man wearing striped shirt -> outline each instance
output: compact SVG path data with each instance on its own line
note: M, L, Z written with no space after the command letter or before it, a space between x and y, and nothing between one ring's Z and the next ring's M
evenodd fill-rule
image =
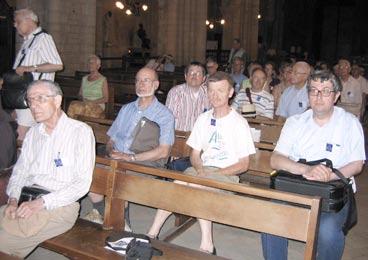
M19 35L23 37L24 41L16 57L13 67L18 75L23 75L24 72L31 72L35 80L40 79L54 80L55 72L63 69L63 65L53 40L52 36L42 30L42 28L38 26L39 20L37 15L32 10L26 9L22 9L15 11L14 25ZM33 118L30 109L18 109L16 110L18 126L18 139L23 140L29 128L36 123Z
M250 80L251 84L250 92L252 101L255 106L257 115L262 116L273 119L274 113L274 99L272 95L263 89L266 83L266 75L265 71L261 68L257 68L252 71ZM245 89L241 89L239 93L236 96L233 102L232 107L236 109L240 114L242 111L242 107L247 104L250 104L250 101L246 94Z
M7 189L9 199L7 205L0 208L0 242L0 251L18 256L23 258L27 255L40 243L67 231L73 226L78 216L79 208L78 200L87 193L90 187L95 161L95 140L91 128L84 123L71 119L61 110L62 94L60 87L54 82L46 80L34 81L28 88L27 95L27 102L35 119L38 123L29 130L23 143L20 157L14 167ZM22 202L18 207L18 201L23 187L35 185L49 191L49 193L31 201Z
M205 68L198 62L191 62L185 69L185 77L186 83L173 87L168 93L166 101L166 106L173 112L175 119L175 129L182 131L191 131L198 116L202 113L208 110L210 106L207 95L207 86L204 84L205 80Z

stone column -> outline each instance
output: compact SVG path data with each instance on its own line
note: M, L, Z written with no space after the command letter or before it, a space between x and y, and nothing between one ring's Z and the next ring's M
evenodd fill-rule
M159 9L158 13L159 17L158 22L158 44L157 49L160 54L169 53L173 55L175 60L175 65L185 65L193 60L197 60L203 62L205 58L206 44L206 30L205 21L207 17L207 0L188 0L184 1L176 0L161 0L158 7Z
M242 46L245 50L251 57L251 59L257 59L258 39L258 21L257 17L259 13L259 0L233 0L223 7L224 12L224 16L227 22L224 27L223 34L223 49L231 49L233 40L234 38L238 38L242 41Z

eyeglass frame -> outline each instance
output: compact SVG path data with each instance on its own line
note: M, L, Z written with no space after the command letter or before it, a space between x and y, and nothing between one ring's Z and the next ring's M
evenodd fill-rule
M309 88L308 91L309 95L317 97L318 97L320 93L322 97L330 97L331 95L331 93L336 93L336 91L334 90L329 89L331 88L326 87L321 90L318 89L313 87L314 88ZM312 94L314 92L314 93L316 92L317 94L316 95ZM328 90L328 92L325 91Z
M26 102L29 108L32 104L32 102L36 101L39 104L43 104L47 102L50 97L54 97L58 96L56 94L50 95L46 95L40 94L42 95L37 95L37 96L32 98L28 97L26 97Z

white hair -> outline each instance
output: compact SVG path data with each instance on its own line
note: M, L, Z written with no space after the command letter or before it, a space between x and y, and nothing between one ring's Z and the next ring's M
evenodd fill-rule
M88 59L88 61L95 61L98 66L101 66L101 59L96 55L90 55Z
M14 12L14 16L20 15L21 16L24 18L26 18L31 19L34 23L38 24L39 20L37 15L32 10L28 9L19 9Z

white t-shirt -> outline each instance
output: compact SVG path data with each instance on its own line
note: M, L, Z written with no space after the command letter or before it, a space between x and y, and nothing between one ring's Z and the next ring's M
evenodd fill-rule
M311 161L327 158L331 160L334 168L340 168L351 162L356 161L365 160L364 136L361 124L355 116L338 107L334 107L334 112L329 122L322 127L316 124L313 118L313 111L310 109L302 114L293 116L287 119L283 128L279 139L276 146L275 151L279 152L287 156L292 160L297 161L302 158Z
M211 166L221 168L227 167L239 162L239 159L255 153L254 145L251 134L250 129L246 120L234 110L232 109L228 115L219 119L215 119L213 116L213 109L212 109L200 115L195 123L192 131L187 143L189 146L198 151L203 151L201 158L203 162L203 166Z

